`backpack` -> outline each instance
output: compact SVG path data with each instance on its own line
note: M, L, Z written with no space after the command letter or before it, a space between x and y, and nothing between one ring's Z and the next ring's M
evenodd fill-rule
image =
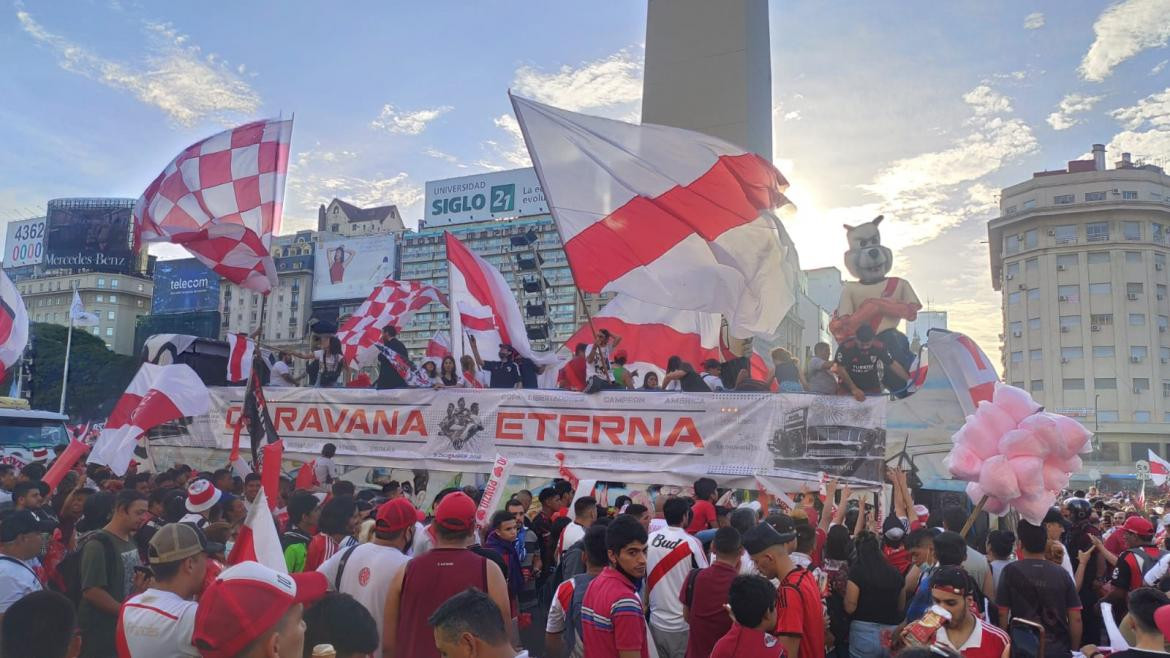
M106 574L114 574L117 569L117 563L120 558L111 538L99 529L83 539L76 550L65 556L57 566L60 582L64 583L63 594L76 606L80 605L83 598L81 583L81 559L84 548L92 541L96 541L101 545L105 558Z
M1133 554L1143 577L1143 582L1146 574L1157 565L1160 560L1169 553L1160 549L1157 556L1151 556L1144 550L1139 548L1126 551ZM1170 569L1153 585L1162 592L1170 592ZM1124 559L1124 555L1119 559Z
M566 655L571 655L576 643L576 638L582 634L582 627L581 612L583 605L583 600L588 586L596 576L587 573L583 573L572 577L574 584L573 594L569 608L565 611L565 625L563 646L565 647Z

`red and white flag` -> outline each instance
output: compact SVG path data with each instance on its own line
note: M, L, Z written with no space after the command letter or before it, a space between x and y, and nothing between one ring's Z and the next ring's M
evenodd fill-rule
M514 110L550 209L565 242L564 247L578 287L588 293L619 292L665 307L723 314L734 337L773 333L794 301L794 287L773 209L788 206L785 178L766 159L721 140L689 130L650 124L638 125L571 112L512 95Z
M514 294L499 270L469 249L450 232L445 232L446 250L449 278L448 295L450 309L452 348L457 361L466 353L471 354L463 333L476 337L478 351L485 361L495 359L500 345L508 344L520 355L539 365L551 365L561 361L555 354L533 352L522 315Z
M1150 476L1153 483L1157 486L1162 486L1170 476L1170 463L1163 459L1152 450L1148 450L1148 459L1150 467Z
M221 276L248 289L266 294L277 283L277 273L270 251L272 235L280 229L292 121L269 119L252 122L214 135L190 146L177 155L147 188L135 204L136 238L142 242L167 242L182 245L204 264Z
M210 408L210 397L207 389L194 370L185 364L159 365L144 363L111 413L88 458L88 462L108 465L117 476L126 473L139 437L147 431L165 422L184 417L206 414Z
M628 295L619 294L593 316L592 331L588 323L584 325L566 341L565 345L571 352L578 343L593 344L593 332L605 329L622 338L619 349L627 354L626 369L644 375L649 372L657 372L660 384L668 359L675 354L701 371L703 361L709 358L721 359L719 344L720 318L718 314L672 309L645 303Z
M19 361L28 342L29 323L26 308L19 292L6 274L0 270L0 364L6 371Z
M245 561L255 561L281 573L288 573L288 569L267 498L266 494L262 488L248 511L244 524L240 528L230 554L226 557L229 564L238 564Z
M964 414L971 414L975 413L978 402L985 400L990 401L994 392L995 383L1000 379L991 361L979 346L966 335L956 332L932 329L929 335L927 347L932 365L942 370L943 374L950 380Z
M426 347L425 357L435 357L441 359L451 354L449 334L446 332L438 331L429 340Z
M243 333L234 333L226 335L229 349L226 378L227 382L244 382L251 376L255 342L251 340Z
M442 292L433 286L417 281L398 282L388 278L378 285L352 316L343 323L336 335L342 344L344 357L351 363L355 361L360 365L370 365L376 362L378 354L376 346L380 341L382 328L388 325L401 326L409 323L415 313L431 303L447 304L446 299Z

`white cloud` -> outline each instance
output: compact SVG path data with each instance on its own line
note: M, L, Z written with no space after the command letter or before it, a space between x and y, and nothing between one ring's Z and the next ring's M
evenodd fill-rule
M1115 67L1145 50L1165 46L1170 40L1170 0L1123 0L1106 9L1094 23L1095 40L1083 58L1079 70L1081 76L1086 80L1100 82L1110 75Z
M643 56L636 48L627 48L602 59L586 62L576 67L563 66L553 72L543 72L531 66L523 66L515 72L512 88L518 95L532 98L538 101L573 111L607 114L621 111L627 113L619 118L627 118L629 106L640 101L642 93ZM632 116L637 117L637 108Z
M1163 157L1165 153L1170 152L1170 87L1162 91L1142 98L1134 105L1113 110L1110 115L1120 123L1124 130L1113 137L1107 147L1107 152L1131 152L1137 158Z
M361 207L391 204L397 205L403 218L415 216L414 207L422 202L424 194L422 186L413 182L406 172L398 172L392 175L375 174L367 176L339 173L334 166L304 168L298 167L295 176L290 175L286 191L285 232L315 227L318 205L336 197Z
M453 155L444 152L434 147L428 146L423 149L423 154L433 158L445 161L451 163L457 163L458 159Z
M801 119L801 112L798 110L794 110L788 112L784 114L783 119L786 121L797 121Z
M188 126L209 117L227 123L233 116L254 114L261 105L260 97L225 61L219 60L214 53L204 56L198 46L189 44L189 38L165 23L149 23L145 25L149 53L143 62L124 62L106 58L45 28L18 4L16 15L23 30L35 40L55 53L60 67L112 88L130 92L140 102L159 108L177 123Z
M1067 95L1062 99L1056 112L1051 113L1047 118L1047 122L1055 130L1065 130L1082 122L1073 115L1090 111L1104 96L1099 95L1091 96L1076 93L1072 93Z
M1041 12L1035 12L1026 16L1024 20L1024 28L1030 30L1035 30L1044 27L1045 23L1045 15Z
M1166 68L1167 64L1170 64L1170 59L1164 59L1151 68L1149 75L1156 75L1162 72Z
M485 140L482 144L482 148L488 153L488 157L477 161L476 165L493 171L505 169L531 166L531 161L517 121L512 114L503 114L493 119L494 125L505 133L503 138L498 140Z
M400 110L391 104L384 104L378 117L370 123L373 128L382 129L394 134L417 135L423 132L429 123L453 109L451 106L441 106L432 108L409 111Z

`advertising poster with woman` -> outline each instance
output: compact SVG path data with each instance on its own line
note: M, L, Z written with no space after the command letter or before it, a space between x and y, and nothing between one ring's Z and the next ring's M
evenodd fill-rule
M396 254L395 237L392 233L372 236L352 237L337 237L331 240L324 240L315 253L315 268L319 275L314 278L314 300L365 298L375 286L395 273Z

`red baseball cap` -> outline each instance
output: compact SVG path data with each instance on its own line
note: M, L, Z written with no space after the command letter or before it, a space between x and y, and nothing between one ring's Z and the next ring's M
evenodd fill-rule
M1155 535L1155 529L1149 520L1139 516L1134 516L1127 519L1123 526L1124 530L1144 537Z
M471 531L474 526L474 519L477 506L469 496L462 492L455 492L444 496L435 509L434 523L443 528L455 532L462 532Z
M421 511L416 509L410 501L404 497L399 497L382 504L378 509L375 524L375 532L392 533L401 531L425 519L425 515Z
M252 642L270 630L287 612L293 605L312 603L324 597L328 588L328 580L324 574L315 571L293 574L282 573L255 562L242 562L223 571L201 596L200 605L196 613L192 644L198 648L204 658L229 658L235 656Z
M1158 630L1162 632L1164 638L1170 638L1170 605L1164 605L1156 609L1154 616L1155 623Z

